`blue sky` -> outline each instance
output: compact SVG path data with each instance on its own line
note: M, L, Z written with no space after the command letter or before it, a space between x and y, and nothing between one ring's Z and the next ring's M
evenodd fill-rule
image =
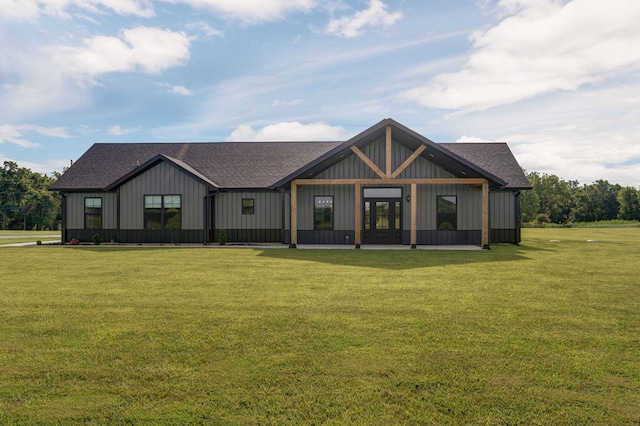
M528 170L555 174L565 179L589 183L599 179L640 187L640 24L640 3L636 0L450 0L446 2L411 0L0 0L0 162L9 160L43 174L61 170L96 142L295 140L345 140L385 118L392 118L436 142L477 141L507 141L522 166Z

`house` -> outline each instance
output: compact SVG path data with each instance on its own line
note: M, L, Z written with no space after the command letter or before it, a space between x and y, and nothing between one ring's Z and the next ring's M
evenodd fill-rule
M62 241L67 242L74 238L87 242L97 233L103 240L132 243L215 243L220 230L225 230L229 242L300 244L350 244L357 248L370 244L403 244L412 246L434 244L473 244L489 248L490 243L520 243L520 193L531 186L507 145L503 143L435 143L391 119L386 119L345 142L127 143L96 143L49 188L62 194Z

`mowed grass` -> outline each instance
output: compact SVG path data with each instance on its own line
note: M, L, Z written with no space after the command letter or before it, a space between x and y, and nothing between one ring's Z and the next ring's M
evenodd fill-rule
M221 248L61 247L1 248L0 255L0 424L8 424L348 424L568 424L639 424L640 416L640 228L621 229L526 229L522 246L494 245L490 251L409 251L246 249Z
M48 241L60 241L61 237L60 231L16 231L0 230L0 245L14 244L19 243L35 243L39 240L43 242Z

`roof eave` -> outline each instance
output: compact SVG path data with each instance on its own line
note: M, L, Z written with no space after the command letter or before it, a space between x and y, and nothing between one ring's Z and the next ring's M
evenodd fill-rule
M108 190L104 188L54 188L53 185L46 189L49 191L64 193L77 193L84 192L82 193L95 192L108 192Z
M350 149L361 141L365 141L372 136L381 131L390 125L395 127L399 130L406 133L440 154L448 157L470 169L489 180L496 187L503 187L507 185L505 181L454 153L425 137L390 118L387 118L372 126L333 149L272 185L272 189L288 186L291 181L307 172L330 158ZM459 172L447 170L456 176ZM423 152L422 156L428 159Z
M113 190L138 176L161 162L167 162L178 168L187 174L211 188L219 188L216 184L194 170L190 170L184 166L181 162L163 154L158 154L143 164L138 166L131 171L104 188L105 191L109 191Z

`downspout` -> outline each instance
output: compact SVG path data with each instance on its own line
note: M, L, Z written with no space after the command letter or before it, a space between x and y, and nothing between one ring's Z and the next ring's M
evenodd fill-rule
M214 214L215 198L219 190L215 189L210 193L203 197L203 244L207 246L210 242L209 234L211 229L209 225L211 222L215 232L215 218Z
M521 191L519 190L515 192L515 201L516 207L515 205L516 223L516 239L515 244L520 246L521 238L522 219L521 216Z
M121 211L120 206L121 208L120 191L120 187L118 187L116 191L116 196L117 212L116 216L117 224L116 222L117 231L116 229L117 240L118 244L122 239L121 232Z
M285 245L286 235L286 216L285 212L286 206L286 201L285 190L282 188L278 188L279 193L280 191L281 201L281 243Z
M66 209L67 211L66 203L67 205L66 195L64 192L60 192L61 198L61 229L61 244L64 244L66 242L66 238L67 234L66 227L67 220L66 219Z

